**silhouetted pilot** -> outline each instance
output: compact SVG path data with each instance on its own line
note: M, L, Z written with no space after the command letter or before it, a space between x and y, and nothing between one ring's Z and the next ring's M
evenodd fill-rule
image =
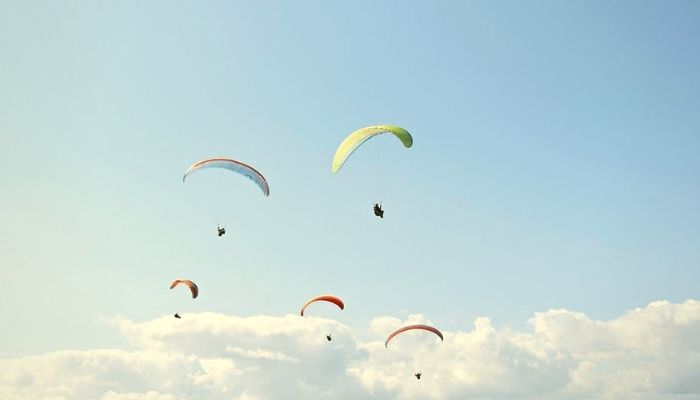
M384 211L381 206L377 203L375 203L374 208L374 212L375 216L377 216L383 219Z

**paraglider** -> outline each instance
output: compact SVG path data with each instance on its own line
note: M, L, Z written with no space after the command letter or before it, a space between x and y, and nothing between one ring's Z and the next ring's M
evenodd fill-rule
M344 164L350 155L363 143L373 137L385 133L391 133L397 137L406 148L410 148L414 142L409 132L402 128L397 126L387 125L378 125L376 126L369 126L356 130L344 139L336 150L332 163L332 172L337 173Z
M209 168L222 168L242 175L253 181L261 190L266 197L269 196L269 185L263 175L251 166L236 160L228 158L210 158L208 159L200 160L189 167L183 177L183 184L187 177L198 170Z
M383 219L384 211L381 205L377 203L375 203L374 206L374 215L379 217Z
M301 309L300 314L303 318L305 309L311 304L315 302L322 301L328 302L332 303L336 305L342 310L344 309L344 305L343 301L339 298L335 296L329 295L323 295L312 298L303 305Z
M442 333L437 329L427 325L418 324L414 325L411 325L400 328L390 334L387 338L385 342L385 347L388 347L388 343L396 336L404 332L412 330L423 330L431 332L435 334L443 341L444 341ZM420 380L422 375L421 371L414 374L416 379Z
M329 295L320 295L322 296L317 296L311 299L304 304L301 309L300 314L303 318L305 309L311 304L316 302L323 301L332 303L339 307L342 311L344 309L344 305L343 301L339 298L335 296ZM326 335L327 341L331 342L332 338L330 333Z
M180 284L184 284L185 285L190 289L192 296L193 299L198 297L198 288L196 284L189 280L181 279L176 279L178 280L173 280L170 285L170 289L172 289Z
M385 342L385 347L388 347L388 343L396 336L404 332L411 330L423 330L431 332L435 334L444 342L443 334L437 329L433 327L426 325L416 324L418 325L411 325L400 328L390 334L387 338Z
M353 132L344 139L337 148L333 158L331 168L333 173L337 173L342 167L350 156L366 141L378 135L386 133L390 133L397 137L406 148L412 147L413 143L413 139L410 133L401 127L390 125L377 125L373 126L368 126L357 130ZM383 219L384 213L381 204L375 203L373 209L374 215Z
M181 315L180 317L178 313L175 313L174 316L176 319L181 319Z
M215 168L219 168L228 170L244 176L254 182L260 189L266 197L269 196L269 191L270 191L268 183L264 176L256 169L249 165L233 159L227 158L210 158L198 161L191 165L184 174L182 179L184 183L191 174L202 169ZM217 233L219 238L226 233L226 227L221 227L217 225Z

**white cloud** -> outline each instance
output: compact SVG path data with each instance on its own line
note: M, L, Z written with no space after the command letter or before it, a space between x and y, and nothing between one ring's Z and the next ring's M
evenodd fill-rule
M151 391L144 393L118 393L113 391L109 391L103 395L99 400L175 400L176 398L171 395L167 394L163 395L155 391Z
M494 328L488 318L478 318L467 331L446 332L443 344L429 334L407 333L384 348L383 339L388 332L404 323L430 323L422 315L411 315L404 321L391 317L376 317L362 333L328 319L314 318L259 316L244 318L213 313L187 314L180 321L169 316L139 323L120 317L109 320L132 343L130 349L100 349L81 351L61 351L40 355L0 359L0 398L6 400L93 399L97 400L294 399L571 399L700 399L700 301L689 300L684 303L655 302L609 321L595 321L583 314L566 310L551 310L535 314L529 321L531 328L524 332ZM411 375L420 369L424 376L419 382ZM331 343L324 338L329 331L335 337Z
M262 349L248 350L239 347L235 347L227 346L225 349L231 353L239 355L244 357L265 360L269 360L285 362L291 362L296 363L300 361L294 357L290 357L281 352L275 351L271 351Z

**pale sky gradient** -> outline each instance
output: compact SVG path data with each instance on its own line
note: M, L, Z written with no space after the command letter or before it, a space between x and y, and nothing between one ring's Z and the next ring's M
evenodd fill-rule
M294 314L309 296L327 292L342 295L348 307L341 314L321 307L319 314L360 330L376 317L422 314L447 331L469 331L476 317L488 316L495 327L523 329L534 312L563 308L579 311L596 320L609 320L661 298L676 303L699 298L700 264L700 1L489 1L419 2L403 1L185 2L181 1L51 2L0 1L0 165L5 174L0 196L0 271L3 277L3 299L0 303L0 354L12 356L70 349L123 347L126 339L101 319L121 315L132 321L149 321L177 312L211 312L241 316ZM336 176L329 171L333 152L345 135L365 125L398 124L413 133L414 145L409 151L388 135L366 143ZM209 156L228 156L252 164L267 177L272 191L267 199L247 180L222 171L204 171L183 184L180 178L190 163ZM169 280L181 277L197 281L202 295L195 301L168 289ZM380 221L371 214L371 203L382 200L387 217ZM228 225L227 236L216 238L216 223Z

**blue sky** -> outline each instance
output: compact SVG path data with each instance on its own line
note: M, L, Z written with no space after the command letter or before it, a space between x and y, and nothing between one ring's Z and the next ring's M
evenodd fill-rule
M327 292L342 295L348 306L340 316L326 308L318 312L353 326L367 325L374 316L421 313L445 329L462 329L479 316L488 315L497 326L520 326L536 310L572 308L597 318L609 318L654 300L680 301L697 297L700 274L700 179L700 40L700 5L696 2L414 2L121 2L117 3L4 1L0 8L0 162L6 174L0 198L0 261L5 297L0 306L0 355L117 345L122 339L99 321L100 316L124 315L139 321L178 312L211 311L239 315L294 313L309 296ZM353 129L377 123L398 124L414 134L414 147L407 151L391 136L376 138L356 152L337 176L329 171L334 149ZM210 170L183 184L180 177L193 161L221 154L253 164L269 179L272 194L265 199L249 181ZM202 295L195 303L166 289L169 281L181 276L198 282ZM382 200L387 211L381 222L371 214L371 203ZM220 221L230 232L219 240L214 229Z

